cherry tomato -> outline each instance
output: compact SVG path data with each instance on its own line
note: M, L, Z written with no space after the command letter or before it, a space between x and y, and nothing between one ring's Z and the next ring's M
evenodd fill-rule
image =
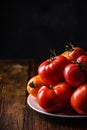
M63 81L64 75L63 77L63 73L64 67L70 62L63 56L59 55L54 57L53 57L49 59L48 59L40 64L38 68L38 73L41 77L43 81L47 84L54 85L62 81Z
M79 114L86 114L87 116L87 84L84 84L82 85L76 89L73 93L71 97L71 100L70 100L72 108Z
M39 90L37 96L37 101L38 103L45 111L54 113L57 112L64 110L67 105L68 103L69 105L71 94L72 96L73 91L72 87L67 83L66 82L62 82L57 84L53 87L51 86L42 86Z
M79 57L81 55L85 54L85 50L82 48L78 46L75 47L71 42L70 44L66 45L66 51L61 54L61 55L65 56L68 60L73 61L77 59L77 57Z
M74 87L78 87L82 84L85 83L85 76L82 70L80 65L78 64L70 63L72 64L68 64L64 69L64 77L67 82L68 83L72 86Z
M39 75L34 75L36 76L31 77L28 82L27 85L27 92L35 97L37 96L38 91L43 84L44 86L44 83L42 79L41 79Z

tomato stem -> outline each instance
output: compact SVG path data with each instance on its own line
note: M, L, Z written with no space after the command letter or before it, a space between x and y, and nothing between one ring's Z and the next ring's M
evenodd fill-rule
M51 51L49 63L52 63L53 62L55 58L54 58L56 55L55 49L52 50L51 48L50 53Z
M69 43L65 46L65 50L68 51L70 51L68 50L72 51L76 48L74 46L71 42Z
M80 64L78 63L80 69L84 71L85 69L86 71L87 65L85 64Z
M76 61L72 61L73 62L71 63L78 64L79 68L84 71L85 70L87 69L87 64L83 64L79 63Z
M51 54L51 58L53 54L53 57L57 55L56 54L55 49L51 50L53 49L50 50Z
M36 87L35 86L33 82L33 81L29 83L29 86L32 88Z
M52 90L53 90L53 86L51 85L49 85L48 88Z

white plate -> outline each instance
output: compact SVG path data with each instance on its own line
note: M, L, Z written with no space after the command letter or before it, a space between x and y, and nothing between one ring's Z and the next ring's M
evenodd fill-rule
M63 117L68 118L87 118L87 115L78 115L72 114L60 113L56 113L56 114L45 112L44 109L41 108L37 102L35 97L31 95L28 95L27 100L28 105L34 110L38 112L49 116L57 117L61 117L65 118Z

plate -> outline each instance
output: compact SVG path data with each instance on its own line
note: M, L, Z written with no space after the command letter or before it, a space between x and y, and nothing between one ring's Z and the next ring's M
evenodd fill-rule
M57 117L70 118L87 118L87 115L80 115L69 113L70 114L64 113L55 113L57 114L45 112L44 109L41 108L37 102L35 97L30 94L29 94L27 98L27 103L29 106L30 107L34 110L40 113L50 116Z

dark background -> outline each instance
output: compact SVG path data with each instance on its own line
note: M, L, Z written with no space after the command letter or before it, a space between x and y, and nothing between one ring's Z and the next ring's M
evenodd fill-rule
M67 1L57 0L52 1L48 0L39 0L35 1L33 0L31 1L10 1L5 2L3 1L0 5L1 10L0 13L0 28L1 26L0 33L0 59L24 58L32 58L30 57L39 58L45 58L49 57L50 53L50 49L55 49L57 54L59 54L64 51L66 42L71 42L76 45L83 47L86 51L87 47L87 9L87 5L86 3L78 2L80 3L71 0Z

